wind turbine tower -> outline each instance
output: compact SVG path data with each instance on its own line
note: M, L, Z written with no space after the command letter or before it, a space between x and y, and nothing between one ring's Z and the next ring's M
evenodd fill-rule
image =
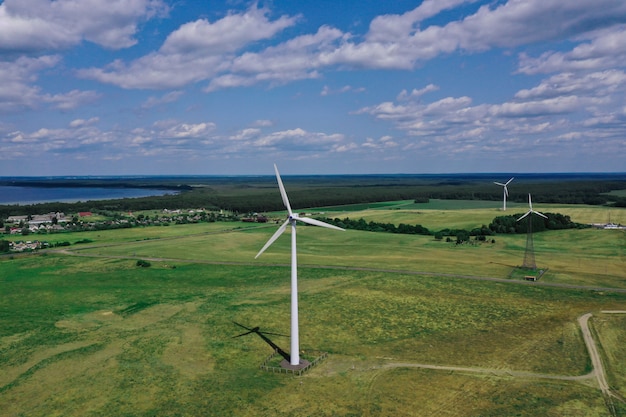
M306 366L306 363L301 363L300 359L299 340L298 308L297 271L296 223L301 222L306 224L324 227L344 231L344 229L338 227L312 218L302 217L292 211L291 207L276 164L274 164L275 173L283 202L288 212L288 216L286 220L267 242L255 257L257 258L286 230L287 226L291 226L291 323L290 346L290 359L289 363L293 369L297 369Z
M518 222L523 219L527 217L527 237L525 254L524 258L523 267L535 270L538 269L535 262L534 247L532 231L532 213L547 219L547 216L537 211L533 210L532 205L530 192L528 196L529 206L529 210L522 216L517 220Z
M507 183L494 182L494 184L498 185L503 187L503 211L506 211L506 200L508 196L508 189L507 187L510 182L515 178L513 177L506 182Z

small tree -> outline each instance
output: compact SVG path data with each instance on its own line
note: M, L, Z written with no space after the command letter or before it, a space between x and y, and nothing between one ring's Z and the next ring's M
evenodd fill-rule
M0 253L3 252L9 252L10 248L10 246L9 241L1 240L0 241Z

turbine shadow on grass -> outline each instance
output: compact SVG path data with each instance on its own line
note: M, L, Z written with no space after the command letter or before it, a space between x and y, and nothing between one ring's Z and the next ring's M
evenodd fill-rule
M247 330L248 331L232 337L237 338L253 333L257 334L261 338L269 345L287 361L290 362L290 355L273 342L265 335L267 334L279 336L288 337L288 336L282 334L267 332L261 332L259 327L249 328L243 325L233 321L233 323Z

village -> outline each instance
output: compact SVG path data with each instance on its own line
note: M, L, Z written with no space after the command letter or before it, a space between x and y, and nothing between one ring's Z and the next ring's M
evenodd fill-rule
M0 234L28 236L33 235L44 235L68 232L101 230L149 226L168 226L173 223L178 224L223 221L245 221L266 222L266 218L254 215L250 217L241 218L237 215L221 210L213 212L203 209L176 210L164 209L159 212L154 212L150 215L142 213L137 215L131 212L102 214L89 212L79 212L73 215L69 216L61 212L51 212L46 214L10 216L4 220L0 220L3 225L0 229ZM32 251L48 247L48 243L35 239L29 240L17 240L9 242L9 252L15 252Z

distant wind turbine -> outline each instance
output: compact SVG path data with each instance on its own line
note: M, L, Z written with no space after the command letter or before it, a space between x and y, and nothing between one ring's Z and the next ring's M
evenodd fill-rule
M503 187L503 211L506 211L506 200L508 196L508 189L507 187L510 182L515 178L513 177L505 183L495 182L493 183L495 184Z
M300 366L299 347L298 306L297 281L297 259L296 236L296 223L299 221L303 223L344 231L343 229L312 218L302 217L292 211L291 207L276 164L274 164L274 167L279 188L283 202L288 212L288 217L285 221L267 242L255 257L256 260L286 229L289 224L291 227L291 326L290 365L295 366Z
M532 213L536 214L542 217L548 219L546 218L548 217L543 214L534 210L533 211L531 197L530 192L528 195L529 209L524 215L517 219L517 221L520 221L521 220Z
M531 196L529 192L528 198L529 206L529 210L517 220L518 222L528 216L527 223L527 237L525 254L524 259L523 266L535 270L537 269L535 261L534 248L533 238L532 231L532 214L535 214L547 219L547 216L537 211L533 210L532 205Z

